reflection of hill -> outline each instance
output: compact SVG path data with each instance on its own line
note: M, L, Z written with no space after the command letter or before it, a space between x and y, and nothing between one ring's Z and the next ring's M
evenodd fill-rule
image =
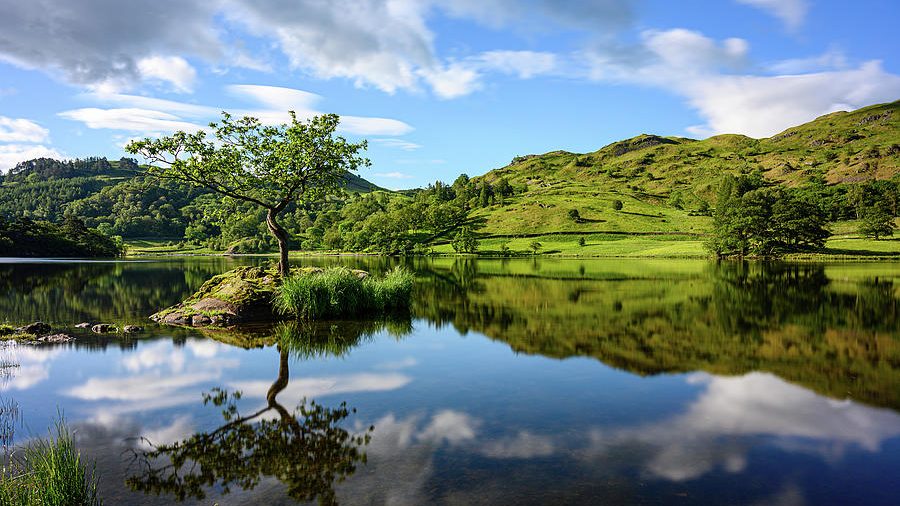
M557 358L591 356L613 366L641 374L702 370L720 374L741 374L756 370L768 371L832 397L850 397L867 403L900 409L900 313L900 303L892 281L861 281L834 291L822 266L773 264L727 264L711 267L705 276L599 280L477 275L473 267L429 273L420 285L415 314L439 324L452 323L460 332L472 329L509 344L515 351Z

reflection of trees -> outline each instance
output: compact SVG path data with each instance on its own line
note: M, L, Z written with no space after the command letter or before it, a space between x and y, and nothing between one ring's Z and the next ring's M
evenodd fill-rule
M416 301L415 314L439 324L450 322L460 331L472 329L506 343L516 351L553 357L592 356L612 366L643 374L702 370L719 374L741 374L756 370L767 371L825 394L841 398L848 396L873 404L900 408L900 332L900 303L893 283L883 280L839 283L829 280L822 266L814 265L721 263L710 267L704 276L610 277L606 279L562 279L558 277L478 275L477 290L467 290L450 271L420 275L417 291L428 295Z
M85 320L115 320L137 316L143 319L147 314L178 301L190 293L211 276L229 268L224 259L205 259L201 261L136 263L106 262L45 263L25 264L0 264L0 290L7 295L0 298L0 313L9 321L22 322L38 320L70 324Z
M285 485L289 496L297 501L308 501L318 498L320 504L335 504L334 484L353 474L358 463L365 462L365 454L359 449L369 443L372 427L362 435L353 435L338 425L354 411L342 403L336 409L305 401L291 411L277 401L277 397L289 384L289 363L291 356L303 359L328 355L344 355L376 331L386 328L397 336L410 332L410 323L406 321L323 323L288 323L277 325L271 333L279 353L279 371L266 396L266 405L250 414L242 414L236 405L241 393L217 389L204 396L204 402L221 408L224 424L214 430L198 433L182 441L152 447L149 451L137 452L135 456L140 472L126 480L131 489L158 494L171 494L179 500L205 497L205 488L217 485L227 494L233 486L251 490L265 477L273 477Z

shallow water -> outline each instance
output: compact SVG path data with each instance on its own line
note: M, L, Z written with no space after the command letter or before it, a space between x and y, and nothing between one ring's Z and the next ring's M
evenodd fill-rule
M702 261L572 260L535 259L502 261L438 259L407 262L418 278L411 318L379 322L338 322L206 335L196 330L151 327L134 340L78 334L78 341L64 345L8 346L0 352L0 363L16 363L3 369L0 406L16 404L19 416L0 421L17 444L44 433L61 412L77 433L79 447L96 463L106 504L169 504L182 496L187 504L283 504L332 498L343 504L896 504L900 472L900 263L799 264L718 264ZM146 324L145 316L186 296L211 275L257 259L171 258L137 262L11 262L0 264L0 320L21 323L40 319L61 327L84 321ZM369 258L304 259L304 264L344 264L381 273L401 261ZM200 462L172 473L171 462Z

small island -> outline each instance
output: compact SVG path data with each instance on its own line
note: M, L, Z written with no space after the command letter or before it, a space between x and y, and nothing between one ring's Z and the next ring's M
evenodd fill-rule
M338 267L326 269L308 267L291 269L288 277L282 278L278 270L258 267L241 267L211 278L195 293L183 302L152 315L151 319L163 324L199 327L221 327L250 323L269 322L281 319L338 319L354 317L377 317L409 311L414 276L401 268L394 269L381 278L376 278L365 271Z

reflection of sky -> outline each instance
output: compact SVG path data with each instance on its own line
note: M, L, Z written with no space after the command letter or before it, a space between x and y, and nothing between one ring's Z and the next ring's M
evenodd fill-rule
M565 496L558 502L586 502L689 495L689 502L732 502L733 497L704 496L704 491L733 487L745 503L823 503L811 482L853 472L868 481L832 481L876 505L881 500L868 489L890 488L890 476L900 475L900 415L892 411L823 397L766 373L722 378L704 373L643 378L612 369L592 359L555 360L512 353L505 345L470 334L463 339L451 328L435 330L418 321L414 333L401 340L383 335L341 357L290 363L290 383L277 399L290 410L306 397L332 407L343 401L359 411L347 421L355 432L375 425L366 465L337 489L346 503L418 504L436 502L513 504ZM76 428L85 451L98 460L105 492L115 496L114 504L166 504L164 498L122 495L120 484L127 472L121 450L142 443L132 437L143 436L156 443L173 442L222 423L217 408L202 406L201 394L215 387L243 390L242 410L259 407L278 372L278 355L275 349L242 350L207 340L189 339L180 346L167 339L141 341L134 349L85 350L69 346L16 348L13 353L20 365L3 386L3 395L17 399L30 432L41 434L61 409ZM265 480L254 492L235 492L223 504L253 503L278 495L281 488L274 480Z

